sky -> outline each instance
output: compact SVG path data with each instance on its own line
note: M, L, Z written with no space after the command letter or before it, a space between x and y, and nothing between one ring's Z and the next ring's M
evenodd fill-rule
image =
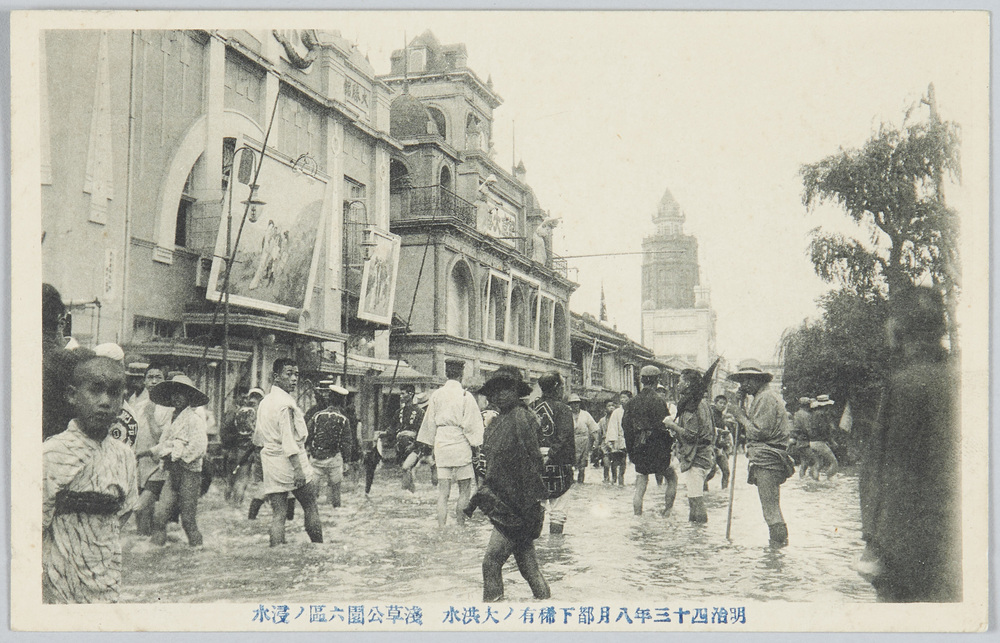
M717 350L733 362L749 357L771 362L782 331L818 314L816 298L832 287L817 278L807 257L809 230L819 226L850 233L846 216L833 205L807 212L802 203L801 165L862 144L883 122L900 123L904 113L934 82L941 116L962 125L965 177L985 171L988 101L988 32L982 13L681 13L675 12L557 13L338 13L312 27L338 30L367 54L377 73L388 73L390 52L429 28L443 44L466 43L469 66L484 80L489 76L505 102L493 113L496 160L506 168L521 160L542 207L563 220L553 238L559 255L636 252L653 228L651 220L665 188L670 190L686 215L685 231L698 237L702 285L708 285L717 315ZM640 255L570 260L571 277L581 285L570 300L573 311L599 314L602 283L611 324L640 340ZM948 202L965 216L987 217L981 182L966 180L947 187Z

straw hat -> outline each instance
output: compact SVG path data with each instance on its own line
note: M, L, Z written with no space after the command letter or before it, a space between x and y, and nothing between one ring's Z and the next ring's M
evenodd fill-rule
M811 408L817 408L832 405L836 402L827 395L819 395L815 400L810 403Z
M172 396L174 392L182 392L188 396L190 407L197 407L207 405L210 399L195 386L193 381L184 374L173 375L171 380L162 382L151 389L149 395L151 401L162 406L172 406Z
M653 365L647 365L642 367L640 371L640 378L651 377L657 377L661 375L661 370Z
M414 397L414 403L418 406L422 407L428 405L430 400L430 395L426 392L421 392Z
M265 392L261 388L255 387L248 391L247 395L248 397L252 395L257 395L261 398L265 397Z
M325 388L328 390L338 395L345 396L349 394L349 390L341 386L336 383L331 383Z
M768 383L773 379L773 375L763 370L759 361L752 359L747 359L740 363L736 372L732 373L728 376L728 380L739 381L750 379L761 379Z
M807 405L811 405L811 404L814 400L813 401L811 397L802 396L804 397L800 397L798 401L800 405L804 406Z
M519 370L513 367L503 366L493 373L486 382L476 393L488 396L498 389L505 387L511 387L515 389L519 397L525 397L531 394L533 388L528 383L524 381L523 376Z
M574 403L581 403L582 401L580 397L576 394L570 394L566 400L567 404Z

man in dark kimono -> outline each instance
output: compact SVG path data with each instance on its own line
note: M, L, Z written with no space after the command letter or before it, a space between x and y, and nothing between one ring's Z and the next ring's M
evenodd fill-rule
M665 516L673 507L677 486L677 476L671 465L673 438L662 421L669 415L666 401L655 393L660 376L660 369L649 364L640 370L641 392L625 404L622 422L627 451L637 473L633 506L635 515L641 515L649 474L661 474L665 480Z
M521 400L531 393L531 388L515 368L501 366L479 390L499 413L485 430L483 448L486 464L485 479L463 512L470 517L478 506L494 526L482 564L484 584L483 600L487 602L502 600L505 595L501 568L513 553L520 573L528 583L536 599L550 599L550 588L541 574L533 543L540 535L544 518L542 502L548 495L542 477L543 463L539 441L539 427L535 416Z
M532 406L540 424L540 444L545 453L545 466L543 477L546 483L551 534L562 534L567 517L568 491L573 482L573 466L576 460L574 423L572 411L562 400L564 389L562 377L558 372L551 371L542 375L537 382L543 394Z

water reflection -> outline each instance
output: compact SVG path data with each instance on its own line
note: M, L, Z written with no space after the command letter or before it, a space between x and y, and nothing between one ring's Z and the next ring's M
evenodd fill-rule
M790 547L776 551L767 547L768 535L754 488L745 484L745 470L738 474L731 542L724 538L728 493L714 484L706 499L710 523L696 526L687 522L687 504L681 487L673 514L665 517L653 508L659 491L651 485L646 498L647 512L641 516L632 515L632 487L605 486L599 479L574 487L565 535L552 536L545 530L535 546L555 600L594 602L603 599L653 604L659 599L699 600L721 595L759 601L828 602L873 602L874 590L850 568L862 550L856 478L846 474L829 481L791 479L782 488L782 506L790 532ZM126 530L123 602L228 602L344 600L403 600L479 602L481 594L481 559L492 526L478 512L464 530L452 524L443 533L436 528L435 491L426 478L419 478L417 495L400 489L396 471L380 469L368 500L356 480L346 483L343 508L321 505L326 543L315 547L308 542L299 514L288 529L289 546L272 550L267 545L268 506L254 523L246 520L245 509L228 508L214 487L203 500L199 521L207 541L202 549L187 548L180 528L172 524L168 546L160 549L135 536L131 525ZM531 592L511 560L504 570L508 599L531 601Z

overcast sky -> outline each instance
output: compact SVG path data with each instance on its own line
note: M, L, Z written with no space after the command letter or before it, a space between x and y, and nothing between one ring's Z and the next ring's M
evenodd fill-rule
M832 207L808 214L801 202L800 166L845 148L859 146L882 121L900 122L904 111L935 82L941 116L962 124L967 174L970 155L986 158L968 145L970 138L986 142L987 25L974 14L860 13L423 13L401 14L332 14L330 23L310 26L339 30L367 54L378 73L388 73L390 52L429 28L443 44L466 43L469 66L485 80L490 75L504 102L495 112L494 140L499 164L509 169L512 159L512 122L516 121L516 152L543 207L564 220L555 234L556 252L563 255L639 251L663 191L669 188L687 216L686 231L698 237L702 284L708 285L717 315L718 350L734 362L747 356L771 361L782 330L816 314L815 298L829 288L813 272L806 253L809 230L820 224L846 230L844 215ZM640 256L571 260L572 276L581 286L570 301L573 311L598 313L602 281L612 324L640 340ZM969 181L948 189L948 202L968 216L987 216L968 195Z

